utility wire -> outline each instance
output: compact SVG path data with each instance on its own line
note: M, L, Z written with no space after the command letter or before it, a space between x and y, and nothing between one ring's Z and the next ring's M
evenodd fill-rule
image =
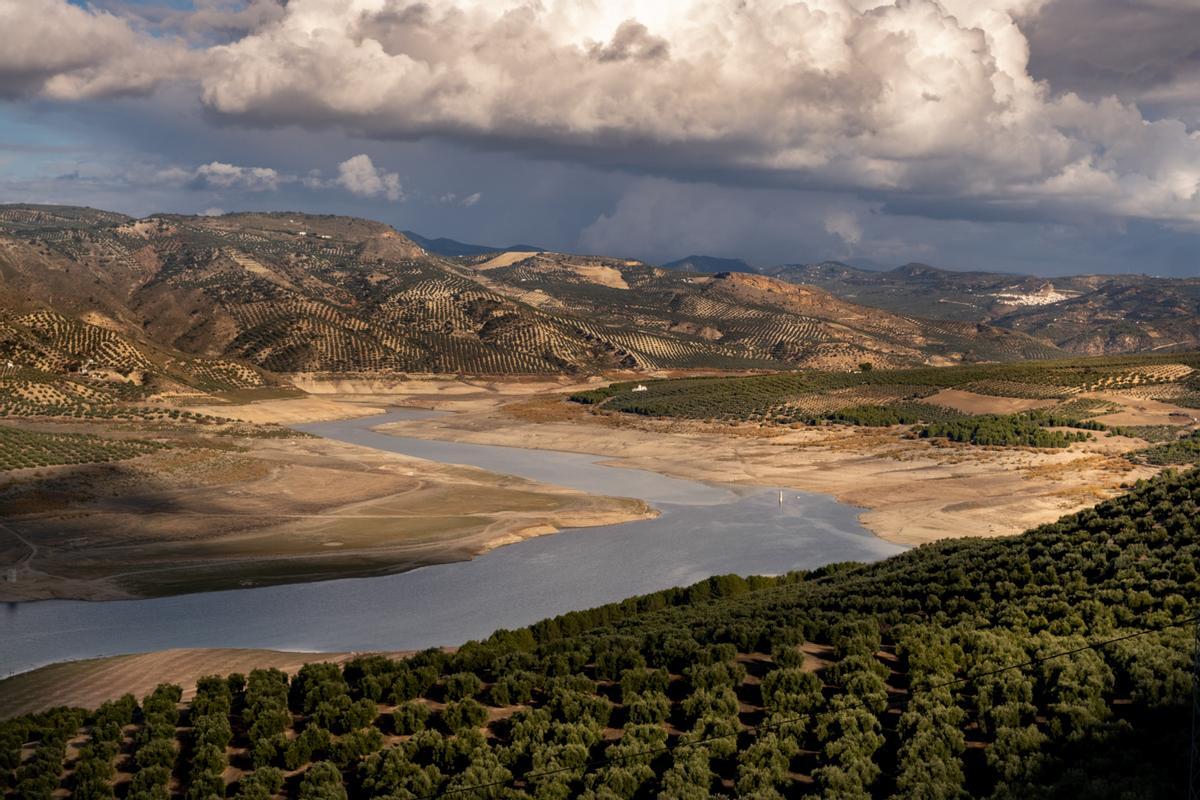
M527 784L530 780L571 772L585 774L606 765L694 747L746 734L756 739L761 732L784 727L811 719L817 720L845 709L827 710L818 713L802 715L748 727L732 733L719 734L692 741L608 757L592 759L577 767L562 767L515 775L507 779L443 790L432 794L421 796L417 800L433 800L480 790L501 787L523 779ZM1021 670L1057 659L1186 625L1200 622L1200 614L1158 626L1144 629L1021 662L913 690L904 697L887 703L882 713L907 705L916 695L929 693L936 690L971 683L979 679L1015 670ZM861 699L848 695L841 695L856 700L863 709L870 710Z

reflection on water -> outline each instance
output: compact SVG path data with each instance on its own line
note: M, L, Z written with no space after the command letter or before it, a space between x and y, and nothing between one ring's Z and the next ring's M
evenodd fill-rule
M645 499L661 510L660 518L621 525L572 530L503 547L467 562L428 567L397 575L116 602L44 601L9 605L0 618L0 676L65 659L183 647L249 647L295 650L396 650L457 643L575 609L580 609L671 586L686 585L717 573L772 574L847 560L877 560L904 549L875 538L856 522L856 510L822 496L787 492L781 506L777 490L737 490L597 464L597 457L537 450L445 443L390 436L370 430L373 425L413 417L412 412L394 412L380 417L303 426L305 430L339 440L451 463L467 464L599 493Z

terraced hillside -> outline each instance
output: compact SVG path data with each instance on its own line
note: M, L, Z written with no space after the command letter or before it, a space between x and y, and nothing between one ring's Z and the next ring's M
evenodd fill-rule
M1184 409L1200 409L1200 354L1121 356L901 370L870 370L854 373L808 371L744 377L709 377L617 383L604 388L577 393L572 399L604 409L655 416L788 423L826 420L879 425L919 422L942 422L971 415L955 408L971 401L969 396L1003 398L1027 409L1041 408L1052 418L1068 418L1080 421L1102 415L1117 405L1139 400L1179 406L1177 424L1192 425L1200 415Z
M933 360L996 360L1043 358L1055 354L1055 349L1031 338L975 325L921 319L849 304L815 287L790 285L770 278L742 273L723 273L713 276L690 275L623 260L544 253L531 255L515 254L474 263L476 269L491 287L546 310L554 309L611 326L633 323L635 331L617 335L616 342L643 365L661 368L685 368L798 365L850 370L865 361L882 365L916 364Z
M1176 798L1184 795L1188 773L1192 639L1200 598L1200 470L1139 483L1128 495L1009 539L945 541L868 566L846 564L773 578L721 577L504 632L449 653L431 650L405 660L364 655L342 664L309 664L290 677L276 670L202 678L191 702L181 704L181 687L163 685L141 700L120 697L93 711L58 709L0 725L0 763L7 797L111 797L360 798L793 798Z
M6 426L0 426L0 471L27 468L60 465L101 463L132 458L164 448L163 444L155 441L127 439L123 440L112 439L91 435L68 433L57 434L22 430Z
M51 311L34 311L27 313L0 313L0 416L62 416L82 418L101 417L151 419L185 414L149 407L163 398L195 398L228 391L264 388L269 380L261 371L238 361L191 357L148 342L138 342L103 326L88 324Z
M523 252L444 258L432 255L386 225L352 218L286 214L240 214L211 217L158 216L140 220L82 210L5 207L0 210L0 275L3 279L3 307L17 316L53 311L139 343L206 360L217 373L236 363L275 373L399 371L486 374L590 373L607 370L760 369L807 365L846 370L863 361L884 365L1037 358L1056 354L1056 349L1029 337L984 326L929 320L853 306L817 289L735 274L699 278L622 260ZM31 367L22 354L13 364Z
M1029 334L1072 353L1097 355L1200 348L1200 279L1160 279L1142 275L1076 276L1049 279L1017 274L948 271L916 263L881 272L858 269L834 261L811 265L787 265L763 270L783 280L822 287L842 299L869 306L931 318L990 324Z

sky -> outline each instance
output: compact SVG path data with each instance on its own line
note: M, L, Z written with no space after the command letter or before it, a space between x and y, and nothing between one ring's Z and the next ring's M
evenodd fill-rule
M358 215L421 233L498 246L515 243L663 262L695 253L740 258L757 265L838 260L878 269L916 261L943 267L1057 275L1108 272L1200 277L1200 1L1185 0L286 0L0 0L0 201L87 205L134 214L287 210Z

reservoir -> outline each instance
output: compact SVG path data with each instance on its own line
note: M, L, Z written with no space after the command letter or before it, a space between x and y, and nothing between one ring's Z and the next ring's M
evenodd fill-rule
M565 531L498 548L470 561L426 567L395 575L254 588L151 599L96 602L54 600L6 604L0 611L0 677L62 660L184 647L235 647L314 651L410 650L483 638L498 628L516 628L547 617L673 586L687 585L716 574L775 574L842 561L875 561L905 549L877 538L857 522L858 510L821 495L763 487L714 485L604 464L603 457L534 449L454 443L390 435L373 429L389 422L419 419L428 412L396 410L386 415L297 426L301 430L340 441L442 462L474 466L594 493L643 499L661 512L657 519Z

